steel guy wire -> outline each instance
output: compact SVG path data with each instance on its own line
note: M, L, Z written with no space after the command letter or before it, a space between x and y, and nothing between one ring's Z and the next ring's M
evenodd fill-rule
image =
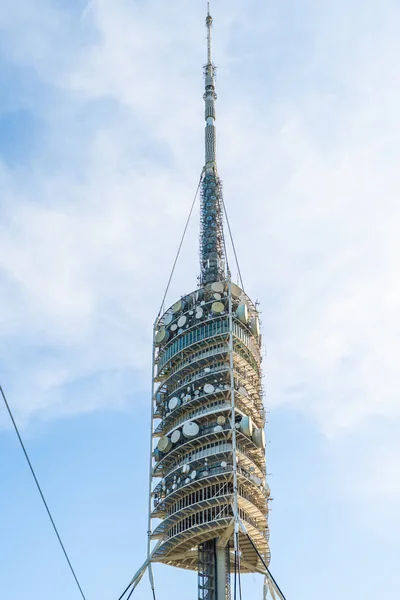
M2 387L0 384L0 391L5 405L20 443L22 449L41 498L61 548L82 598L86 600L85 596L69 557L55 523L48 505L46 501L40 485L25 447L12 413L4 392Z

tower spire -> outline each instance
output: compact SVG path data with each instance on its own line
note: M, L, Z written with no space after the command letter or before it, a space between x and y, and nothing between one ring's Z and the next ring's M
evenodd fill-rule
M205 87L204 97L205 105L205 162L202 186L201 219L200 248L200 256L201 270L200 285L224 280L226 276L225 269L222 206L222 187L218 175L216 161L216 135L215 122L216 118L215 103L217 96L215 89L215 66L212 60L212 39L211 32L213 21L210 11L210 2L207 2L207 15L206 19L207 35L207 62L204 67Z
M215 166L216 154L216 143L215 120L216 116L215 109L215 102L217 98L215 90L215 67L212 61L212 37L211 32L213 21L210 11L210 2L207 2L207 15L206 19L207 35L207 62L204 68L205 82L205 91L204 95L205 105L205 118L206 122L205 141L205 168L210 169Z

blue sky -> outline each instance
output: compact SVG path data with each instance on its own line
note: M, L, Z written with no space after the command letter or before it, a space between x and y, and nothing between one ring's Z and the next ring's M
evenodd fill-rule
M2 95L0 99L0 375L50 505L88 599L116 599L144 558L146 545L148 442L152 329L203 162L203 64L205 60L205 1L15 0L4 5L0 13ZM218 68L218 162L245 285L250 297L261 300L269 425L268 464L273 500L270 522L272 558L271 569L289 600L333 600L337 595L368 600L399 588L400 490L400 415L398 361L399 319L400 130L399 5L395 0L318 2L314 0L270 2L214 0L214 58ZM5 412L0 410L0 557L3 597L69 600L79 597L38 498ZM171 289L170 299L196 288L198 226L195 213ZM182 600L195 593L196 575L160 567L155 570L159 598ZM249 598L262 598L261 579L249 575L244 585ZM149 584L143 580L136 596L150 600Z

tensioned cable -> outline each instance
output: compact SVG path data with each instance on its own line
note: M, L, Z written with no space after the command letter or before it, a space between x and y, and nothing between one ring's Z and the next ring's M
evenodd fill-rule
M238 548L238 578L239 596L239 600L242 600L242 595L241 576L241 571L240 556L239 537L239 533L236 535L238 536L238 540L237 544Z
M232 233L228 216L224 200L222 198L222 203L226 221L227 223L230 239L232 246L234 254L236 264L242 289L244 290L244 286L240 268L235 246Z
M131 591L127 597L127 599L125 600L129 600L131 597L135 589L135 587L133 587Z
M122 600L122 599L128 591L131 586L133 585L132 580L129 584L118 599L118 600Z
M162 312L164 304L170 285L175 269L180 253L183 243L193 211L197 198L201 184L204 172L204 168L203 168L194 198L191 207L180 242L175 259L163 298L158 315L158 318Z
M40 495L55 533L69 567L83 600L87 600L73 568L70 560L55 523L41 488L23 442L4 392L2 387L0 384L0 391L4 401L7 410L10 417L22 449Z
M283 600L287 600L286 599L283 593L269 570L269 569L263 558L248 533L246 533L247 536L250 542L257 554L264 566L266 570L268 575L276 587L276 588L280 594L283 599Z
M234 600L237 600L237 552L235 549L234 570Z

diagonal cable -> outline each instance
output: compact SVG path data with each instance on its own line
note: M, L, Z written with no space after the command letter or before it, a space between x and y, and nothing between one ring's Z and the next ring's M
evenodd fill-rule
M265 568L268 576L273 583L276 589L279 593L282 599L286 600L285 596L272 575L265 561L261 555L253 541L248 533L246 531L246 535L258 556Z
M169 290L170 285L175 269L181 250L186 234L193 211L199 191L203 176L204 170L203 168L197 188L190 210L185 226L176 255L170 275L166 288L162 301L158 315L158 318L162 312L164 305L165 300Z
M237 255L232 233L228 216L225 203L223 199L222 198L222 203L224 212L229 234L232 247L234 254L236 264L238 271L240 281L242 290L244 290L244 286L240 268Z
M7 410L13 425L32 475L51 523L71 572L78 588L82 598L86 600L84 593L72 565L53 518L41 488L21 437L17 426L2 387L0 386L0 391L4 401Z

